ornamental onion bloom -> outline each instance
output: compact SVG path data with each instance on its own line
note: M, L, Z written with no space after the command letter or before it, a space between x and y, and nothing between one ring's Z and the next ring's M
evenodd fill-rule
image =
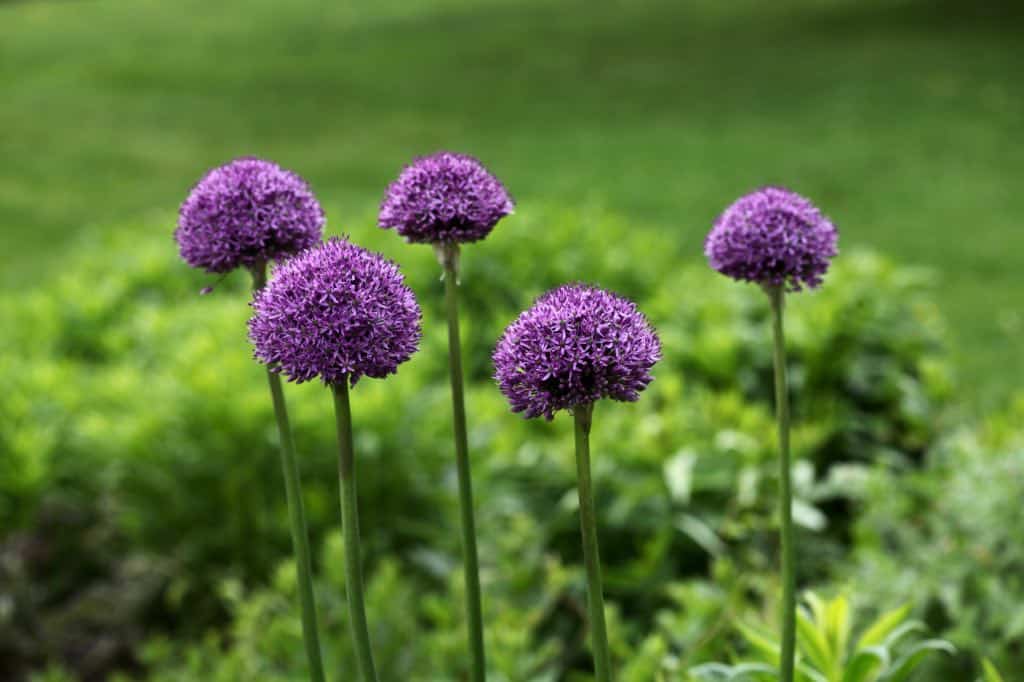
M588 285L572 284L561 286L546 293L506 329L493 355L496 372L495 377L515 412L523 412L527 419L543 415L550 420L556 411L590 404L602 398L633 402L652 380L650 369L661 357L661 346L655 331L634 303L613 293Z
M705 253L712 268L735 279L761 284L769 297L772 314L773 354L776 412L779 436L779 502L782 597L781 601L782 639L779 658L779 682L793 682L795 669L796 623L795 539L793 530L790 437L790 417L784 331L784 302L786 291L799 291L805 286L812 288L819 286L832 258L837 254L837 230L829 220L807 199L791 191L777 187L766 187L739 198L716 221L705 242Z
M704 251L712 268L734 279L770 286L781 286L797 292L804 286L815 288L820 284L832 258L837 254L837 229L810 201L796 193L780 187L764 187L738 199L717 219L705 242Z
M466 616L470 663L468 679L474 682L484 682L486 678L486 662L481 594L468 444L459 326L458 301L460 244L484 239L501 218L512 212L514 205L503 185L474 157L449 152L441 152L431 156L415 159L388 188L381 206L378 221L380 228L393 228L410 243L432 244L444 273L444 279L452 403L453 431L462 536L466 600Z
M290 256L320 241L324 218L321 208L302 178L270 162L251 158L242 158L210 171L193 188L181 207L175 236L182 257L191 265L215 273L227 273L240 266L249 269L255 292L264 289L268 261ZM280 377L267 368L267 376L278 432L286 501L293 548L304 645L310 682L324 682L325 676L319 637L308 534L299 469ZM205 287L202 293L209 293L213 287Z
M503 185L476 159L470 156L448 152L441 152L417 159L403 170L397 179L389 186L380 210L378 223L381 228L393 228L409 242L439 244L476 242L487 236L499 220L513 211L514 204Z
M320 241L325 219L322 209L306 183L301 177L271 162L254 158L240 158L210 171L198 182L180 208L178 225L175 235L182 257L189 265L215 273L226 273L240 266L249 268L298 253Z
M249 323L250 338L255 347L255 358L299 384L319 376L325 384L334 385L349 380L353 386L361 376L380 378L392 373L417 350L421 334L420 326L421 312L412 292L395 264L344 239L332 239L297 256L277 268L269 284L254 296L253 306L255 313Z

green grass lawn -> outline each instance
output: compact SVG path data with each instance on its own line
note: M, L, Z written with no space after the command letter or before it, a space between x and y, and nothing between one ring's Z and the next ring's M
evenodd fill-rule
M271 157L307 176L328 206L332 230L363 234L385 185L411 155L447 148L476 153L504 179L520 202L595 203L636 220L638 228L676 232L680 259L700 259L702 239L715 215L733 198L758 184L784 183L815 199L840 225L842 246L867 246L936 271L938 295L953 329L972 399L987 402L1013 388L1024 367L1016 338L1021 335L1024 261L1024 146L1023 15L1008 2L898 1L682 2L672 0L538 2L388 0L369 2L155 0L0 2L0 279L8 296L56 267L83 234L174 210L203 169L244 153ZM643 268L644 253L623 253Z

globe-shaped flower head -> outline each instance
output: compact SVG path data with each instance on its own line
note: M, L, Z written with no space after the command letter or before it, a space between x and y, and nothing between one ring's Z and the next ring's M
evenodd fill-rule
M479 241L488 235L500 219L513 211L514 204L503 185L474 157L448 152L440 153L418 159L404 169L388 189L380 210L378 223L381 228L393 228L410 243L453 244Z
M523 412L528 419L542 415L551 420L556 411L589 404L603 398L633 402L652 380L650 370L661 357L661 346L655 331L633 302L602 289L586 285L572 284L559 287L544 294L506 329L494 352L495 377L515 412Z
M242 158L211 170L196 185L180 208L178 225L175 235L182 257L189 265L215 273L226 273L238 267L248 267L294 255L320 241L325 218L320 205L303 179L271 162L253 158Z
M332 239L287 261L276 269L270 283L255 295L253 306L255 313L249 323L250 340L255 344L255 358L299 384L319 376L325 384L336 385L348 379L353 386L361 376L380 378L392 373L417 350L421 334L420 324L421 312L412 292L395 264L346 240Z
M837 254L838 233L833 224L808 200L795 192L779 187L765 187L740 198L725 210L715 223L705 242L705 253L712 268L735 279L770 286L781 286L797 292L804 286L814 288L820 284L832 258Z

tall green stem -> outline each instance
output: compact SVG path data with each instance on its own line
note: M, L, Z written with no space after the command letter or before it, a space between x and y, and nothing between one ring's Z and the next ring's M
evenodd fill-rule
M449 357L455 448L460 507L469 646L471 655L471 682L485 682L486 668L482 616L482 610L471 474L468 448L464 396L464 386L459 328L458 299L458 245L443 245L438 247L444 271L449 347Z
M579 510L584 560L586 568L588 584L588 603L596 682L610 682L611 674L610 659L606 627L595 509L591 478L589 438L592 420L593 403L574 408L575 440L578 480Z
M334 399L338 439L340 492L344 547L347 597L351 629L360 676L364 682L377 682L377 677L370 642L364 603L357 502L357 491L348 385L346 380L332 386Z
M301 482L287 410L279 375L268 370L267 376L277 423L280 445L280 451L293 548L295 556L303 635L311 682L321 682L325 681L318 631L317 615L313 585L308 532L301 490ZM261 263L252 267L253 286L254 292L262 289L266 282L266 265Z
M794 666L796 611L794 548L792 513L791 457L790 452L790 418L787 382L783 316L784 302L784 286L776 286L768 288L772 309L773 327L776 413L778 422L780 481L779 505L781 529L782 617L782 638L780 668L780 682L792 682Z

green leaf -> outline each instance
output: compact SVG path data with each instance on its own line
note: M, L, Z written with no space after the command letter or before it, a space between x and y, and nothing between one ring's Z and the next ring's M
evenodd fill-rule
M794 499L792 506L792 516L794 523L807 529L813 531L822 531L827 525L827 518L825 514L815 507L808 503L800 500Z
M797 608L797 630L798 638L804 652L809 660L823 674L832 668L832 661L827 640L823 634L818 630L805 609Z
M1004 682L1003 678L996 668L989 659L986 658L982 660L982 664L984 673L983 682Z
M915 645L898 661L894 665L891 671L882 678L885 682L903 682L908 679L916 667L932 653L943 652L951 655L955 654L955 649L952 644L944 640L931 639L921 642Z
M704 664L691 668L688 672L691 678L716 682L773 682L779 678L776 668L765 663L755 662L741 663L734 666L730 666L720 663L714 662Z
M731 682L771 682L778 679L778 673L775 667L762 663L745 663L734 666L728 679Z
M811 607L811 611L815 625L820 628L826 625L827 619L827 608L826 604L815 592L807 591L804 595L804 601Z
M689 669L688 673L694 679L703 681L705 680L715 682L729 679L733 669L732 667L721 663L713 662L699 665Z
M827 678L819 672L802 663L798 663L795 672L797 682L828 682Z
M841 682L875 682L880 671L888 667L890 660L888 650L880 646L866 648L856 652L847 665Z
M745 640L749 643L756 653L771 665L778 666L780 662L780 643L768 634L761 631L752 626L745 625L741 623L735 626Z
M886 637L906 619L909 614L911 607L909 603L883 614L870 625L857 642L856 651L882 644Z
M826 631L830 640L833 659L833 666L831 670L831 677L838 681L842 676L842 665L846 655L850 629L849 603L845 596L840 595L828 602L826 615L827 619Z
M693 483L693 471L697 456L692 450L684 450L677 453L665 462L663 471L667 487L673 500L681 504L689 504Z
M908 635L915 632L924 632L928 629L919 621L909 621L895 628L884 640L882 645L892 651L900 641Z
M726 550L726 545L709 525L694 515L688 514L680 514L676 519L676 528L685 534L709 554L716 557L721 556Z

